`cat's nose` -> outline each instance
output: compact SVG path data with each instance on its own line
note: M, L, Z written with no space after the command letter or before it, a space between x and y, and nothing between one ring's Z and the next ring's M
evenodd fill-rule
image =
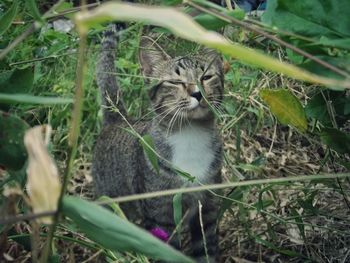
M202 95L200 91L195 92L191 93L191 95L190 96L195 98L199 101L197 102L200 102L203 96Z

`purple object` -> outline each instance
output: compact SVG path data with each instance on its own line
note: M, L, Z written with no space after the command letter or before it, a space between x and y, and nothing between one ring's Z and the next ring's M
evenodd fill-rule
M169 237L169 235L166 231L161 228L157 227L156 227L152 229L151 228L150 232L152 235L156 237L165 242L168 241Z

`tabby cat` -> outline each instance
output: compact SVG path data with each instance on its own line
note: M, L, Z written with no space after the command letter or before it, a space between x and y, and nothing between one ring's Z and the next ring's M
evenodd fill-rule
M160 170L159 175L146 156L138 139L124 128L130 128L121 115L126 116L126 110L123 104L117 80L111 73L115 72L115 50L118 38L116 26L112 26L105 33L102 43L102 48L97 67L97 82L101 91L105 108L104 112L103 127L95 146L92 171L97 195L106 195L114 197L196 185L200 182L206 184L221 183L222 144L215 125L214 116L207 102L210 101L212 107L218 107L221 103L223 91L223 61L214 51L204 50L198 55L171 58L164 50L149 37L142 37L139 50L139 59L146 84L155 83L148 92L156 116L150 121L136 121L126 118L140 135L148 134L152 137L157 153L163 157L158 160ZM191 238L190 255L198 262L218 262L217 214L219 205L216 197L208 192L182 195L183 214L188 211L184 224L188 227ZM134 221L141 220L141 225L148 230L160 228L171 234L175 228L173 212L173 196L168 196L125 203L121 205L129 220ZM174 167L191 175L197 179L192 183L174 171ZM203 227L201 228L199 217L199 200L202 206ZM174 238L169 242L179 249L179 242ZM111 110L112 104L116 105L118 110ZM202 228L206 236L203 241Z

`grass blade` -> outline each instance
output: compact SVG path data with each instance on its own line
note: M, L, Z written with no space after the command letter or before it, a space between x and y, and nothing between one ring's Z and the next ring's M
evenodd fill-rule
M152 258L164 260L172 262L193 262L192 260L150 234L127 221L117 216L108 210L91 202L86 201L75 197L65 196L62 205L62 213L73 220L86 235L92 240L98 243L108 249L122 251L130 251L144 254Z

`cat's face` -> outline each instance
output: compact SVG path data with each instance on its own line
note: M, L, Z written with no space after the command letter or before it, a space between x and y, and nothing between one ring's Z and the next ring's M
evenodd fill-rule
M220 56L215 52L207 50L195 56L171 58L156 44L149 38L143 38L141 43L140 54L140 61L143 73L148 83L155 83L150 92L150 98L154 109L160 118L169 119L173 121L200 120L207 120L213 118L213 114L210 107L218 107L222 101L223 87L223 63Z

